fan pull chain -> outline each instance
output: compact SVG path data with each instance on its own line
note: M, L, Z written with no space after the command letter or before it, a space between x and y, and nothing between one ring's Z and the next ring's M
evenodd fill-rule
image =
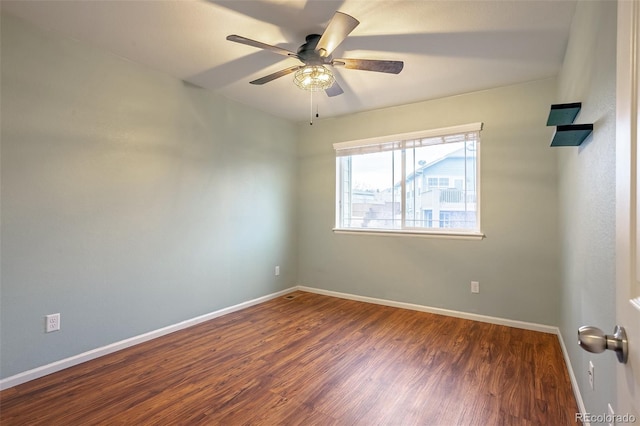
M313 91L310 91L310 125L313 125Z
M313 125L313 91L310 91L310 125ZM319 118L319 107L320 106L316 105L316 110L315 117L318 118Z

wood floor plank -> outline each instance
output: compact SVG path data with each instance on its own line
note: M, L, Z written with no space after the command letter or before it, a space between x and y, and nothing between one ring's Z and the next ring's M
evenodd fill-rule
M577 408L557 337L553 335L296 291L293 298L277 298L0 392L0 424L5 425L113 425L184 424L239 425L508 425L574 425Z

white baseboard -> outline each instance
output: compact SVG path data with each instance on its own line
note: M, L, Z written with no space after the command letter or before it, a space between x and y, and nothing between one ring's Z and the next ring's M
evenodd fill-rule
M585 408L562 336L558 328L553 326L526 322L426 306L332 291L303 286L297 286L274 293L225 308L156 330L98 348L24 372L0 380L0 390L7 389L47 375L100 357L201 323L284 295L297 290L340 298L406 309L443 315L541 332L554 334L558 336L571 381L575 397L580 411L586 413Z
M553 326L507 319L465 312L432 307L403 302L375 298L350 294L303 286L297 286L298 290L346 299L412 310L454 317L488 323L541 332L552 334L558 334L558 328Z
M577 381L569 356L562 334L558 329L558 337L563 354L573 390L577 405L580 413L587 413L587 411L583 401ZM587 422L582 425L586 426L590 426L590 422Z
M251 300L206 314L146 333L123 340L64 359L30 370L0 380L0 390L7 389L47 375L120 350L157 338L176 331L190 327L221 316L230 313L285 295L296 290L294 287Z

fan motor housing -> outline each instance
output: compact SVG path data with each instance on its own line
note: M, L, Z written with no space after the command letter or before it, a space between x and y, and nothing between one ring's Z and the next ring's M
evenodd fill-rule
M297 54L300 60L307 65L320 65L331 62L331 56L322 57L316 49L318 43L322 35L316 34L311 34L306 36L306 43L302 44L297 50Z

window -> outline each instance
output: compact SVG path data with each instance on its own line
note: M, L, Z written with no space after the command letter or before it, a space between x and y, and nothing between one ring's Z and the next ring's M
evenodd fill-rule
M384 138L346 142L334 144L336 155L336 230L386 232L394 232L480 235L479 211L479 155L481 122L472 124Z
M432 188L436 188L440 187L447 188L449 185L449 178L445 177L428 177L427 180L427 186Z

